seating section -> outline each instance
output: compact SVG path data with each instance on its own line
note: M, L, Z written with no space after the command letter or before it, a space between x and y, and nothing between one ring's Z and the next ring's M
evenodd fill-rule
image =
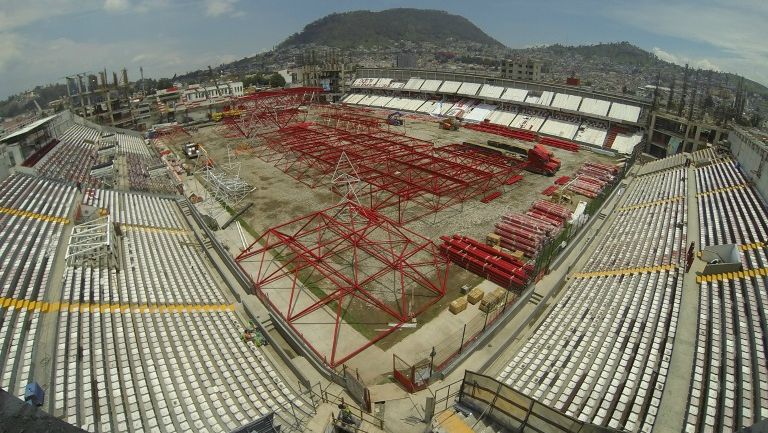
M605 141L608 127L605 122L589 119L585 119L574 136L574 140L579 142L601 147Z
M160 312L127 308L111 311L81 309L62 310L59 316L55 367L58 372L50 391L53 413L64 417L66 421L89 431L116 432L143 431L186 431L209 432L229 431L273 410L285 424L294 424L294 413L299 423L309 415L309 405L289 388L260 349L240 341L238 320L232 312ZM117 302L106 289L100 298L105 302Z
M759 197L748 184L743 175L736 167L734 161L728 160L721 163L716 163L696 169L699 215L701 230L700 242L701 246L728 244L749 244L768 241L768 215Z
M425 80L420 89L421 91L426 92L437 92L443 82L442 80Z
M155 229L127 228L123 238L122 270L118 272L105 266L65 267L61 302L69 307L59 310L49 405L52 413L86 430L107 432L157 431L164 432L187 431L211 432L229 431L274 410L280 425L302 425L312 412L308 402L297 396L274 367L273 361L255 345L241 341L242 325L203 262L193 237L185 234Z
M636 146L642 141L643 134L642 130L634 133L628 134L617 134L611 147L610 148L620 153L625 154L631 154Z
M675 270L577 279L567 287L565 294L530 338L499 375L500 380L529 396L583 421L630 431L650 432L659 413L660 400L668 374L680 303L682 279Z
M639 123L642 110L639 106L623 103L585 97L564 93L530 90L469 82L433 80L426 80L416 77L412 77L405 83L399 83L394 87L392 79L364 78L355 79L352 89L370 89L374 88L399 89L412 92L438 93L480 98L489 103L494 103L498 100L514 103L526 103L583 113L589 116L607 117L615 120ZM636 138L633 133L623 139L619 139L621 148L627 147L631 150L635 143ZM351 101L344 97L342 102L353 104L370 105L369 101L362 102L359 100ZM587 139L587 143L599 145L596 139Z
M23 395L24 388L31 378L32 356L40 315L39 311L33 308L36 302L44 299L54 261L54 256L62 234L64 218L69 214L74 200L75 188L50 180L15 174L0 182L0 227L4 227L0 234L0 283L2 290L0 294L0 386L15 395Z
M530 109L524 109L518 114L508 126L514 128L528 130L535 132L537 132L547 119L547 111Z
M491 123L498 125L505 126L509 126L512 121L514 120L517 115L517 110L511 111L497 109L489 115L488 120Z
M156 156L130 153L125 154L128 170L128 179L131 190L159 193L174 194L176 189L171 179L170 172L166 169L162 175L154 177L150 175L150 168L160 166L164 166Z
M580 120L576 117L558 113L552 113L542 125L539 130L540 133L560 137L570 140L574 138L579 129Z
M681 166L685 163L686 156L682 154L674 154L676 155L669 156L665 158L649 162L643 165L638 172L638 176L642 176L664 170L667 170Z
M484 84L480 90L478 96L481 98L488 98L499 99L504 91L505 89L504 87L491 85L489 84Z
M180 218L175 200L146 195L97 189L89 189L84 192L83 204L107 209L117 223L159 228L181 229L185 227Z
M130 287L139 303L186 304L195 304L224 303L225 300L214 284L198 254L199 252L193 238L185 234L156 231L132 230L128 229L124 241L125 268L120 276L123 287Z
M496 107L495 105L485 104L481 103L473 107L469 113L463 117L465 121L474 122L482 122L487 118L495 111Z
M127 153L150 157L154 157L153 153L147 145L145 144L144 139L139 136L120 133L115 133L119 148L122 153Z
M685 432L734 431L751 425L768 415L768 371L767 358L768 327L764 317L764 309L768 303L768 277L760 274L753 277L730 279L700 283L699 316L693 379L691 385Z
M499 379L529 396L581 420L627 431L650 432L657 418L662 416L659 407L668 375L682 296L683 272L676 267L685 253L687 224L686 200L676 199L687 190L683 170L638 178L632 182L612 220L580 271L572 275L559 300L521 348L499 373Z
M34 167L43 176L75 182L80 182L90 185L99 186L100 182L96 179L91 179L89 173L92 166L100 162L97 152L97 148L94 143L100 138L100 134L97 130L80 125L73 125L62 134L59 144L44 156Z
M686 182L687 178L686 171L682 166L665 171L657 172L640 178L633 182L624 194L625 198L621 206L628 207L653 203L654 202L683 197L686 195Z
M636 180L625 194L628 198L617 211L615 221L604 232L604 237L600 244L600 248L589 259L582 270L591 272L638 267L650 267L676 264L685 257L687 245L687 202L684 198L686 185L684 173L680 169L667 176L642 177Z
M504 92L501 97L501 99L511 102L525 102L529 91L523 89L511 88L506 88Z
M766 244L768 240L767 210L731 159L707 158L716 162L696 168L697 196L702 247L730 243L742 244L742 258L743 272L704 277L700 278L698 328L685 432L735 431L768 417L768 327L764 312L768 305L768 278L763 270L768 266ZM694 160L701 160L702 155L695 155Z

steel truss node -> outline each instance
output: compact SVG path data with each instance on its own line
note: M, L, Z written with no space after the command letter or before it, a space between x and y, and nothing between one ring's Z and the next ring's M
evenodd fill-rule
M322 361L332 367L340 365L422 313L445 294L449 262L434 243L374 211L350 202L346 202L269 229L238 256L236 261L253 280L255 293L279 315ZM354 326L367 326L370 332L364 337Z
M105 266L109 268L119 269L118 251L113 221L110 215L107 215L75 226L69 240L65 257L68 266Z

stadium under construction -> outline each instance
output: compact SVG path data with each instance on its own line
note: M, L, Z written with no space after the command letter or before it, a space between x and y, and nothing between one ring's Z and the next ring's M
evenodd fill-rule
M329 104L322 88L292 87L230 97L222 113L204 124L160 124L147 133L100 126L67 111L36 121L0 139L0 222L0 282L0 414L16 429L105 432L508 432L733 432L762 422L768 415L768 327L764 309L768 299L768 185L763 175L768 153L764 139L736 127L659 160L648 155L651 107L639 100L571 88L469 75L398 69L362 69L339 101Z

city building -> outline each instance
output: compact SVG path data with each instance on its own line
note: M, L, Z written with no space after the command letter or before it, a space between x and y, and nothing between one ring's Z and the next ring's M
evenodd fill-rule
M649 135L647 153L657 157L663 157L682 152L693 152L719 143L728 133L725 129L705 120L684 118L661 110L653 110L649 117Z
M541 80L541 72L542 66L541 62L529 61L522 62L510 60L503 60L501 67L501 73L503 78L518 80L539 81Z

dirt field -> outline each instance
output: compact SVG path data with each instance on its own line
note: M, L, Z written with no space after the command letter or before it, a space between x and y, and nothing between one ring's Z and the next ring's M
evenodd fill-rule
M233 171L238 170L241 177L256 188L246 199L246 203L255 203L240 219L250 227L251 234L257 236L269 228L307 214L338 204L340 197L324 186L312 189L251 154L236 155L236 150L243 140L222 138L215 127L200 128L190 139L203 145L209 155L219 166L234 162ZM553 184L555 177L548 177L523 171L523 180L512 186L506 186L502 196L488 204L481 204L478 198L407 224L407 228L428 238L439 244L441 235L463 234L483 241L501 215L511 211L525 211L534 201L548 198L540 194L544 189ZM431 142L438 146L462 142L485 143L490 139L529 148L531 144L466 129L455 131L439 130L435 121L424 121L406 117L406 135ZM421 316L419 322L424 323L444 311L448 303L457 297L459 287L464 284L475 285L481 279L455 266L451 270L447 285L448 295ZM586 162L612 163L616 159L585 150L576 153L550 148L563 164L557 176L572 175ZM352 308L347 313L356 316L347 318L362 335L371 336L357 324L363 323L367 312ZM416 330L407 330L394 334L378 343L385 350ZM367 317L379 325L387 318ZM574 195L574 208L579 200L589 201L584 197ZM395 128L395 132L403 132L403 128Z
M306 214L337 204L340 198L326 187L312 189L252 155L242 154L238 157L234 151L243 140L221 138L214 127L200 129L191 139L203 144L215 162L223 164L229 161L227 146L231 149L231 160L240 164L240 177L257 187L246 200L255 204L245 213L244 218L256 232L261 233L267 228ZM514 210L524 211L536 200L548 198L540 193L553 183L554 178L523 171L523 180L511 186L506 186L503 195L490 203L482 204L478 198L407 224L406 227L438 242L439 236L459 233L483 240L501 214ZM434 121L426 122L407 118L405 130L407 135L434 143L438 146L462 142L485 143L490 139L529 148L531 144L467 129L452 131L439 130ZM557 176L572 175L586 162L612 163L616 159L585 150L576 153L548 147L561 160L562 166ZM574 196L575 201L588 199L581 196ZM393 131L402 132L404 128L392 128Z

